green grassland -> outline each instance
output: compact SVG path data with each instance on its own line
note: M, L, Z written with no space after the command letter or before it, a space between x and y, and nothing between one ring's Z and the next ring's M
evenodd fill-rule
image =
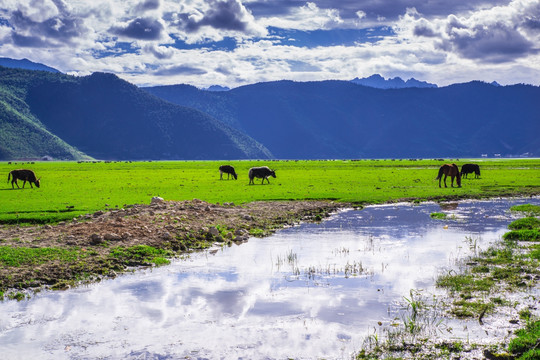
M435 160L356 160L303 161L186 161L122 162L38 162L31 164L0 162L0 172L4 177L4 185L0 185L0 223L45 223L66 220L82 214L110 208L121 208L129 204L148 204L153 196L159 196L167 200L191 200L196 198L213 203L233 202L237 204L260 200L292 200L325 199L362 204L414 199L423 200L447 200L465 198L481 198L497 196L540 194L540 159L499 159L465 160L461 159L444 162L455 162L460 166L467 162L479 163L482 176L476 180L471 173L468 179L463 179L461 188L451 188L448 177L448 188L439 188L435 179L439 167L443 162ZM9 171L19 168L31 168L41 180L41 188L30 189L29 184L22 190L13 189L7 179ZM270 178L270 184L260 185L260 180L256 178L255 185L249 185L248 173L249 167L266 165L276 170L277 178ZM226 163L235 166L239 180L220 180L218 167Z

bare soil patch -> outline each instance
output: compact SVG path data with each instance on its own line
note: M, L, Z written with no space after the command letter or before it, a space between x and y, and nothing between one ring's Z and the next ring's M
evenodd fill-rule
M111 249L117 248L126 249L141 245L166 250L169 257L219 244L224 246L245 241L251 236L265 236L280 228L304 221L317 221L348 204L325 201L290 201L254 202L238 206L231 204L213 204L195 199L191 201L157 201L149 205L133 205L122 209L98 212L80 216L69 222L63 222L56 225L44 225L25 227L6 225L0 227L0 246L35 248L49 248L75 250L82 255L74 261L53 260L42 263L18 266L1 266L0 271L0 291L47 287L65 288L84 281L97 281L103 277L112 277L135 266L151 265L146 259L128 258L117 258L111 255Z

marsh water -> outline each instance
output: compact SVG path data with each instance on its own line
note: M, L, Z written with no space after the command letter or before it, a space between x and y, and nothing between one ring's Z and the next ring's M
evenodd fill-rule
M437 293L434 283L437 276L459 266L459 261L499 240L514 217L509 210L510 206L525 203L540 204L540 198L524 199L480 201L439 204L369 206L361 210L342 211L317 224L308 223L282 230L267 238L251 238L247 243L191 254L188 258L176 260L169 266L145 270L65 291L42 292L25 301L5 301L0 304L0 350L2 359L286 359L348 359L360 349L366 336L377 331L379 324L393 322L413 288L428 294ZM498 325L488 330L471 324L453 324L444 336L485 339L487 333L496 336ZM429 217L434 211L448 214L448 220L436 220Z

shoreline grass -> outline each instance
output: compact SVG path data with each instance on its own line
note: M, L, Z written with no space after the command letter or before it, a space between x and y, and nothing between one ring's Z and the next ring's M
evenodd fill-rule
M509 224L508 229L520 229L507 232L501 240L484 251L463 261L464 267L459 271L440 275L436 280L436 286L446 290L449 300L439 303L438 299L426 303L422 298L418 298L413 302L413 289L410 298L405 298L409 312L403 325L398 329L389 330L386 339L379 339L375 344L369 336L365 341L364 348L356 354L355 359L428 359L449 358L452 353L457 358L479 348L483 357L490 359L513 359L524 360L540 358L540 318L533 315L527 306L518 311L522 326L514 332L515 336L503 343L488 345L480 345L459 340L439 343L420 327L421 323L416 319L424 317L437 320L431 313L439 314L444 312L451 317L459 319L476 319L482 326L484 315L496 312L499 307L516 309L520 306L520 302L507 300L503 294L522 291L536 287L540 278L540 239L530 232L540 230L538 219L531 217L531 213L539 214L540 206L527 204L512 207L511 211L520 212L527 217L518 219ZM524 231L518 238L507 236L517 231Z

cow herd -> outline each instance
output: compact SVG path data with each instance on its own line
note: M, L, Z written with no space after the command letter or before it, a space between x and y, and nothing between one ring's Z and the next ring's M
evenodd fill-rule
M451 185L453 188L454 178L456 178L457 187L461 187L461 177L467 178L467 175L474 173L477 179L480 175L480 167L476 164L464 164L460 172L456 164L446 164L441 166L436 180L439 180L439 187L441 187L441 181L444 175L444 184L446 188L446 177L451 176ZM12 170L8 176L8 184L11 178L12 189L15 185L19 188L18 180L23 181L23 189L27 181L33 188L32 184L39 188L40 186L40 181L32 170L24 169L19 169L17 170ZM264 184L265 180L269 184L269 177L276 178L275 170L273 170L266 166L262 166L260 167L251 167L248 173L249 184L255 184L254 180L255 178L262 179L261 184ZM220 179L223 180L223 174L227 174L227 180L232 176L236 180L238 177L234 167L230 165L223 165L219 167Z
M273 170L266 166L261 167L254 167L250 168L248 175L249 179L249 184L255 184L254 179L257 178L263 179L262 180L261 184L264 184L265 179L269 185L269 177L276 178L275 170ZM220 179L223 180L223 174L227 174L227 180L232 176L236 181L237 175L233 166L229 165L223 165L219 167L220 175Z
M451 178L451 186L452 188L455 180L458 187L461 187L461 177L467 178L468 173L475 173L475 178L478 178L480 175L480 167L476 164L464 164L462 167L461 172L456 164L445 164L440 167L437 178L436 176L435 180L439 180L439 187L441 187L441 180L443 180L445 188L447 187L446 180L449 175Z

